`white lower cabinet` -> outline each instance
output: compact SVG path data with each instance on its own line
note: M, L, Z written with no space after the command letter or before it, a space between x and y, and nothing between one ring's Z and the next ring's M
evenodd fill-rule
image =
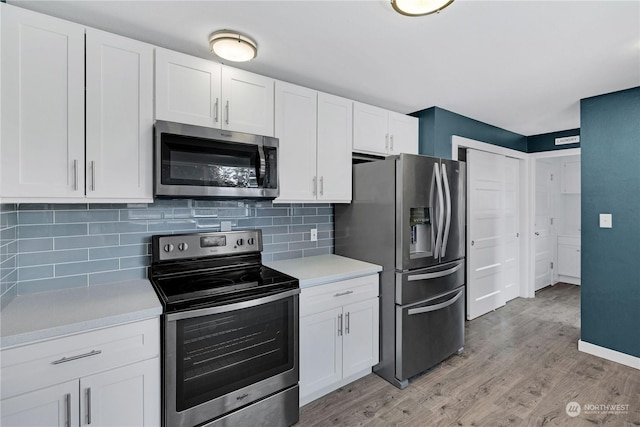
M1 354L3 375L0 425L4 427L34 426L160 426L160 394L159 319L150 319L3 350Z
M300 314L300 406L368 374L379 360L379 323L378 274L302 289L301 295Z

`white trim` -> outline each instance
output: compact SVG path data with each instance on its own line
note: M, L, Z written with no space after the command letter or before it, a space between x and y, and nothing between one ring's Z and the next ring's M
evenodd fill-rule
M547 158L564 157L576 155L581 155L581 148L574 148L570 149L555 150L540 152L533 153L529 153L529 158L534 159Z
M558 275L557 278L556 283L561 282L580 286L581 284L581 280L579 277L575 277L562 275Z
M452 160L458 160L458 147L470 148L478 150L502 155L525 160L529 157L528 153L506 148L492 144L454 135L452 135Z
M580 340L578 342L578 350L582 352L586 353L630 367L640 370L640 358L624 353L596 345Z

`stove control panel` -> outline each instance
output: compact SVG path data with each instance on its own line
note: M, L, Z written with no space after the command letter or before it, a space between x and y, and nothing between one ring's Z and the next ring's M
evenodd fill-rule
M152 237L152 247L153 261L172 260L220 255L238 254L263 251L261 230L245 230L239 231L181 234L175 235L158 235Z

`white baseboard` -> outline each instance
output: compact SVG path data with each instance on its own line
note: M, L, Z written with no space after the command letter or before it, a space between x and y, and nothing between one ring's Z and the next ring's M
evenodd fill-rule
M620 352L579 340L578 343L578 350L590 354L618 363L640 370L640 358L624 353Z
M575 285L579 285L582 283L581 282L580 278L576 277L568 276L558 275L557 280L557 282L562 282L571 284Z

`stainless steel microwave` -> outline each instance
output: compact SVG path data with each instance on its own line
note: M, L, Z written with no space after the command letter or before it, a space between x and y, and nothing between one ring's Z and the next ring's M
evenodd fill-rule
M154 196L167 198L272 199L279 195L278 178L278 142L276 138L164 121L156 121L155 126L154 161Z

